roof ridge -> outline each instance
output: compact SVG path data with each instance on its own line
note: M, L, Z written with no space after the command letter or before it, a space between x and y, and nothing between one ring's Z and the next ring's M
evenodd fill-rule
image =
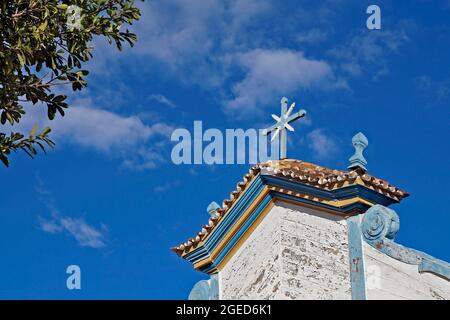
M276 175L298 180L303 183L324 189L333 189L335 185L343 183L347 181L353 182L359 177L364 184L370 185L376 192L387 193L389 197L399 201L403 198L409 196L407 192L403 191L384 180L371 176L367 172L356 169L352 170L340 170L319 166L315 164L296 159L285 159L281 160L270 160L266 162L253 165L249 170L237 184L235 190L232 191L227 199L223 200L222 207L217 209L211 216L207 223L196 236L177 246L170 248L179 255L197 244L210 233L232 206L239 197L246 189L250 181L262 171L260 170L265 170Z

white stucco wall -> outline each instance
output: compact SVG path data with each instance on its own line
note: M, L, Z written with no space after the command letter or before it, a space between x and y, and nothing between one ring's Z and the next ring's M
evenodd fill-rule
M281 289L279 298L284 299L350 299L350 289L347 232L346 221L338 216L324 213L319 211L285 204L278 207L281 227Z
M219 299L275 299L279 291L280 283L280 238L279 215L274 207L234 255L219 274Z
M366 284L366 291L367 299L406 299L410 300L437 299L450 299L450 282L440 277L430 273L418 273L418 265L413 265L407 264L392 258L380 252L364 242L363 247L365 268Z
M219 273L220 299L351 299L351 292L349 274L347 228L346 220L337 216L299 206L279 202L272 209ZM363 254L366 282L366 299L450 299L450 282L438 276L428 273L419 273L417 265L410 265L392 258L378 251L363 241Z
M336 216L323 213L319 211L280 202L269 212L265 218L229 261L219 274L221 299L350 299L350 291L346 221Z

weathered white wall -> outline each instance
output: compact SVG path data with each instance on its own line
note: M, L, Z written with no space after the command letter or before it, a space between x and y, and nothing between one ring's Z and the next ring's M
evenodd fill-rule
M450 282L433 274L427 273L418 273L418 265L413 265L407 264L392 258L380 252L364 242L363 246L366 282L366 289L367 299L407 299L411 300L422 299L450 299Z
M278 202L220 272L219 276L220 299L351 299L351 293L349 275L347 228L345 219L308 208ZM363 241L363 246L367 299L450 299L450 282L433 274L427 273L419 274L417 265L410 265L389 257L375 249Z
M319 211L281 203L279 209L281 230L281 289L279 298L284 299L350 299L351 296L349 274L348 249L346 221L338 216L324 213Z
M350 291L347 237L346 221L336 216L327 214L319 211L279 202L270 212L241 247L229 261L219 275L220 283L220 299L350 299Z
M228 262L222 271L219 272L219 288L220 292L219 299L275 299L280 287L280 261L279 257L280 249L280 239L279 216L275 206L266 216L241 247Z

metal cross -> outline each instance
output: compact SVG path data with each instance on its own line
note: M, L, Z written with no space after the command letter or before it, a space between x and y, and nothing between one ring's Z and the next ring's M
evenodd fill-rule
M291 115L292 112L295 106L295 102L292 103L288 110L288 100L285 96L281 100L281 114L279 117L273 114L272 113L272 117L277 123L270 127L265 130L264 134L267 135L270 133L272 133L271 141L273 142L278 135L280 135L280 159L287 159L287 133L286 129L290 131L294 131L294 128L289 124L292 122L306 115L306 111L302 109L298 112Z

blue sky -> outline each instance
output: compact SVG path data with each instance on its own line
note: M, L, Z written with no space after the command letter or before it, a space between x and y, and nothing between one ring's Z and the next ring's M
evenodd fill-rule
M248 169L248 165L172 165L170 133L176 128L192 129L194 120L202 120L204 128L262 128L271 122L270 113L279 113L279 100L284 95L308 111L308 118L295 122L296 132L290 135L288 157L344 170L352 153L351 137L362 130L370 140L366 155L369 173L411 192L411 196L393 208L400 214L401 226L397 241L450 262L450 216L448 211L450 67L450 1L288 1L158 0L142 3L142 20L134 27L140 40L136 47L120 53L97 39L94 58L90 63L89 87L80 94L70 94L71 108L66 117L50 123L57 146L47 154L32 160L21 154L13 156L11 168L0 168L3 187L0 197L0 298L60 298L185 299L195 281L205 278L168 249L190 237L209 219L205 208L213 200L221 203ZM66 288L66 266L78 264L82 272L82 289L70 291ZM366 9L371 3L381 6L382 30L366 29ZM46 125L42 115L44 108L32 107L20 126L27 128L36 123Z

